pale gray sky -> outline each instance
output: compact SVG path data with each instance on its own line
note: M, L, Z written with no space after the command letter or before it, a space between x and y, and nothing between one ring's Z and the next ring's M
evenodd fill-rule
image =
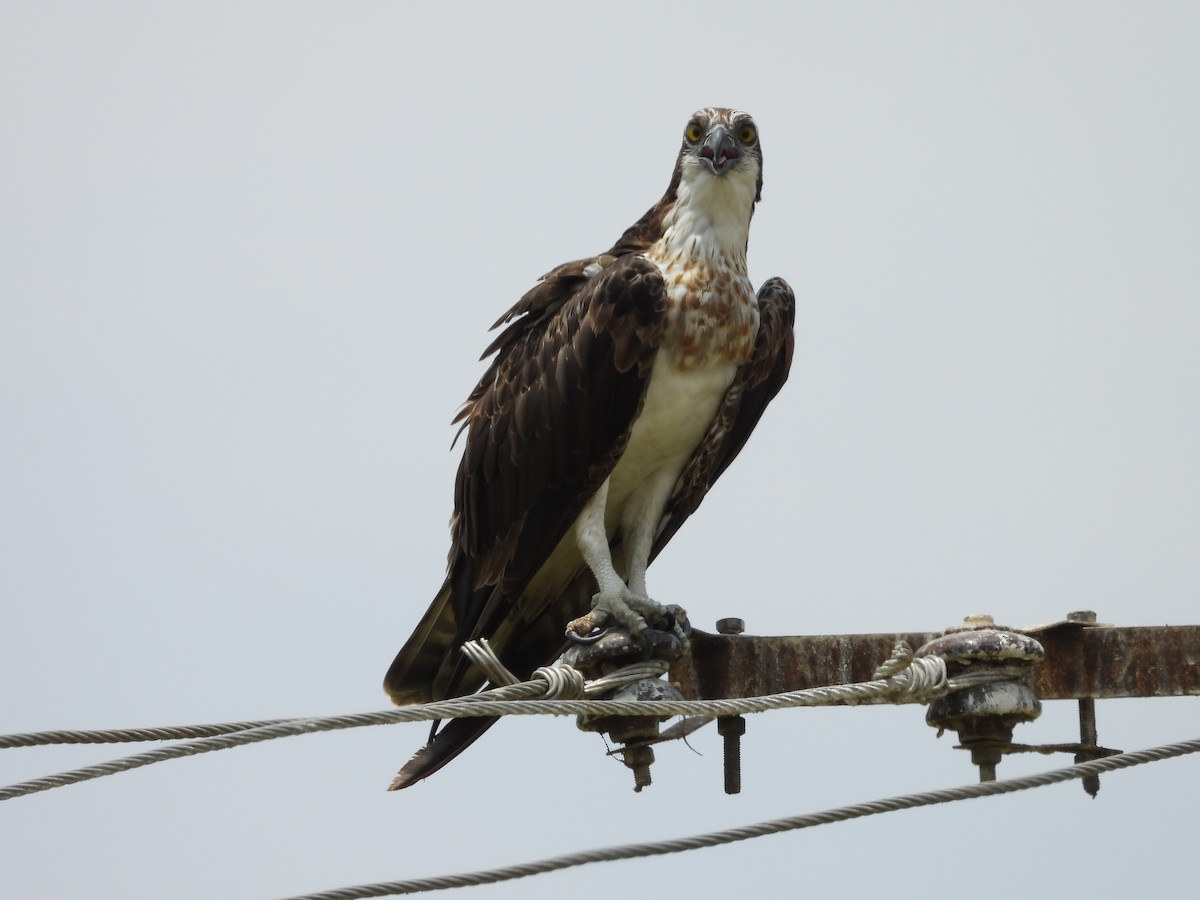
M381 709L381 675L442 579L454 465L449 420L478 377L486 327L550 266L602 249L662 194L686 117L700 105L738 105L757 116L765 150L765 188L749 243L752 279L784 275L798 293L797 358L790 381L738 461L649 574L655 597L687 606L698 627L738 614L759 634L938 629L980 611L1012 625L1046 621L1083 607L1116 624L1196 623L1200 590L1200 115L1200 13L1188 3L518 4L94 4L0 3L0 573L0 731L187 723ZM250 899L493 866L626 841L659 839L971 780L974 770L910 708L780 712L749 721L743 795L724 796L716 731L659 750L652 789L635 796L628 773L568 720L504 722L443 773L397 796L382 789L425 734L419 725L294 739L177 762L0 804L0 896ZM830 827L666 859L599 866L473 891L480 898L791 895L867 898L981 877L1019 884L1027 897L1175 895L1192 882L1198 764L1185 759L1107 777L1097 802L1073 786ZM1200 735L1200 705L1177 700L1099 703L1100 741L1129 750ZM114 757L129 747L0 752L2 784ZM1074 707L1056 703L1017 739L1051 743L1075 738ZM1068 760L1007 760L1001 774L1031 773Z

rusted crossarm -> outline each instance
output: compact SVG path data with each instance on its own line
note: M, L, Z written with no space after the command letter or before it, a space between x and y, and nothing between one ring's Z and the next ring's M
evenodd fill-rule
M1040 699L1200 696L1200 625L1178 626L1120 627L1072 622L1059 622L1024 630L1038 639L1045 649L1045 659L1032 667L1026 681ZM870 680L877 666L889 656L897 640L904 640L915 650L942 632L793 636L715 635L696 631L692 636L692 652L674 663L668 676L679 685L685 696L705 699L746 697Z

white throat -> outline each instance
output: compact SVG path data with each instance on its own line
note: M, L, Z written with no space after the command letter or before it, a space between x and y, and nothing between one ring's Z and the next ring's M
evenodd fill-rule
M744 164L724 174L714 175L696 158L686 158L683 163L683 172L676 194L676 204L664 220L665 230L661 243L669 256L722 264L742 273L746 272L746 251L751 214L757 189L757 166Z

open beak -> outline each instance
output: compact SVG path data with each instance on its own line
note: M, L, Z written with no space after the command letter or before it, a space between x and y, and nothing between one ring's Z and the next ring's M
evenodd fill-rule
M736 163L739 157L739 153L735 141L724 126L718 125L709 132L700 146L699 153L700 158L708 162L714 173L719 174Z

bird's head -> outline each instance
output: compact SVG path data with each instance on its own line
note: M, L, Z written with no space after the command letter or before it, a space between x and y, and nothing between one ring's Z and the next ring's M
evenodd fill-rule
M709 107L696 111L687 122L671 180L662 198L628 229L609 252L616 257L632 251L642 251L664 237L669 248L696 250L693 241L698 238L710 251L744 261L749 225L755 205L762 195L762 156L757 127L752 117L741 110Z
M676 171L681 183L698 186L708 179L718 179L728 183L727 187L752 197L752 202L757 202L761 196L762 174L762 156L757 127L752 117L743 111L725 108L705 108L693 113L685 128Z

